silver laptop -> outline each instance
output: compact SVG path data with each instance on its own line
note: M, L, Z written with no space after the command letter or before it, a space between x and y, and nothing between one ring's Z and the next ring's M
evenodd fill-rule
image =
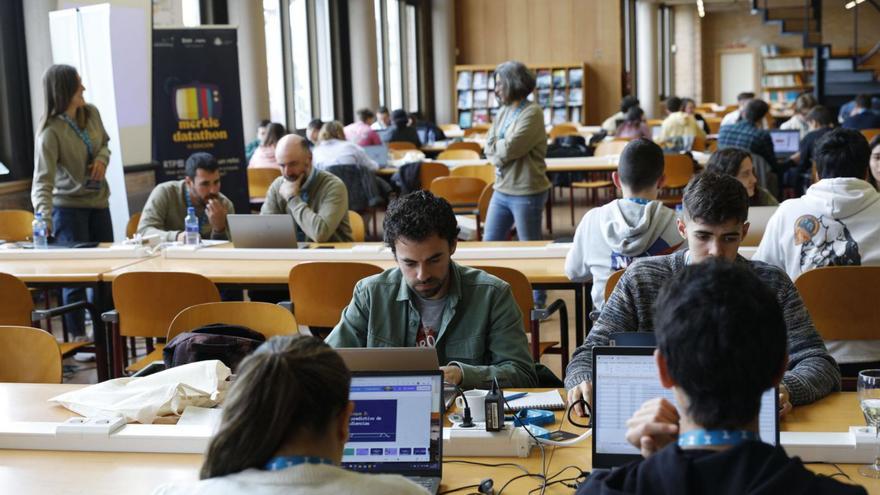
M232 214L227 216L227 220L231 239L236 248L298 248L294 219L288 214L268 215Z
M592 411L593 437L592 464L594 469L607 469L641 459L640 451L625 440L626 422L645 401L653 398L662 397L675 404L671 389L665 389L661 385L653 354L654 347L597 346L593 348L593 382ZM775 387L763 393L759 418L759 433L761 440L772 445L779 445L778 394Z
M800 131L796 130L770 130L770 134L774 149L774 153L778 159L787 160L792 154L799 152Z
M334 349L342 358L349 370L353 371L431 371L439 369L439 364L436 349L424 347L377 347L375 348L340 348Z
M400 474L425 487L432 494L437 494L442 476L442 372L438 369L427 371L365 371L353 373L349 399L355 403L349 426L349 439L343 450L342 467L359 472Z
M364 151L371 159L377 163L380 168L387 166L388 162L388 151L387 144L383 143L384 144L368 146L363 147Z

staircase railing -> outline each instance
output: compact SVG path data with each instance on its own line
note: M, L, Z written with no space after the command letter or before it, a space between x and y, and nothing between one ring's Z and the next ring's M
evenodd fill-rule
M856 66L864 64L877 53L880 51L880 40L864 55L859 57L857 56L856 62Z

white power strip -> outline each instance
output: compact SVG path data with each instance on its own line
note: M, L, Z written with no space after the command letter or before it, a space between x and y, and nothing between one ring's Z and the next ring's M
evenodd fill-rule
M514 427L512 423L505 423L504 428L499 432L486 432L484 422L474 422L475 426L471 428L463 428L456 422L449 428L443 429L443 456L475 456L528 457L533 443L529 434L520 427Z
M870 463L874 461L880 443L876 437L874 428L863 426L851 426L848 432L780 432L780 442L789 456L798 456L804 462L859 463Z

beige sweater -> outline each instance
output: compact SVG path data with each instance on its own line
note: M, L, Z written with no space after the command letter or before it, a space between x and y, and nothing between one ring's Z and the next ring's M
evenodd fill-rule
M49 119L45 128L39 132L36 142L33 181L31 196L35 212L41 212L50 226L53 206L79 208L108 208L110 191L105 177L99 190L91 190L84 187L90 174L87 148L82 140L67 122L56 116ZM100 160L109 166L110 151L108 146L109 138L104 128L97 108L87 104L86 109L90 115L85 130L89 134L95 159Z
M261 214L290 214L297 225L312 242L353 242L353 237L348 218L348 193L345 184L338 178L330 173L313 168L312 174L303 185L302 191L287 202L279 191L285 177L278 177L269 187L265 201L261 209Z
M143 236L160 235L163 241L172 242L177 240L177 236L185 229L185 218L187 214L187 204L185 195L189 193L185 185L185 180L170 181L157 185L151 193L145 205L136 231ZM228 239L228 229L221 232L213 232L210 223L202 220L200 227L200 234L203 239ZM234 214L234 204L225 196L220 193L220 198L227 210L227 214ZM202 214L204 209L196 206L197 214Z
M494 189L505 194L520 196L541 193L551 188L551 184L546 174L547 135L545 130L542 108L533 102L528 102L507 129L503 138L499 135L508 113L516 111L509 106L503 107L496 116L488 133L486 145L484 149L486 156L500 172L500 176L496 177Z

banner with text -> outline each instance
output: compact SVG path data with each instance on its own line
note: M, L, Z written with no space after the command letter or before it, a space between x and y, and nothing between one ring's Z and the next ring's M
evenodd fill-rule
M182 179L185 175L185 162L187 157L196 152L212 153L220 165L222 177L222 192L234 203L237 213L249 212L249 204L243 134L236 30L232 28L187 28L153 29L153 158L160 166L156 182Z

